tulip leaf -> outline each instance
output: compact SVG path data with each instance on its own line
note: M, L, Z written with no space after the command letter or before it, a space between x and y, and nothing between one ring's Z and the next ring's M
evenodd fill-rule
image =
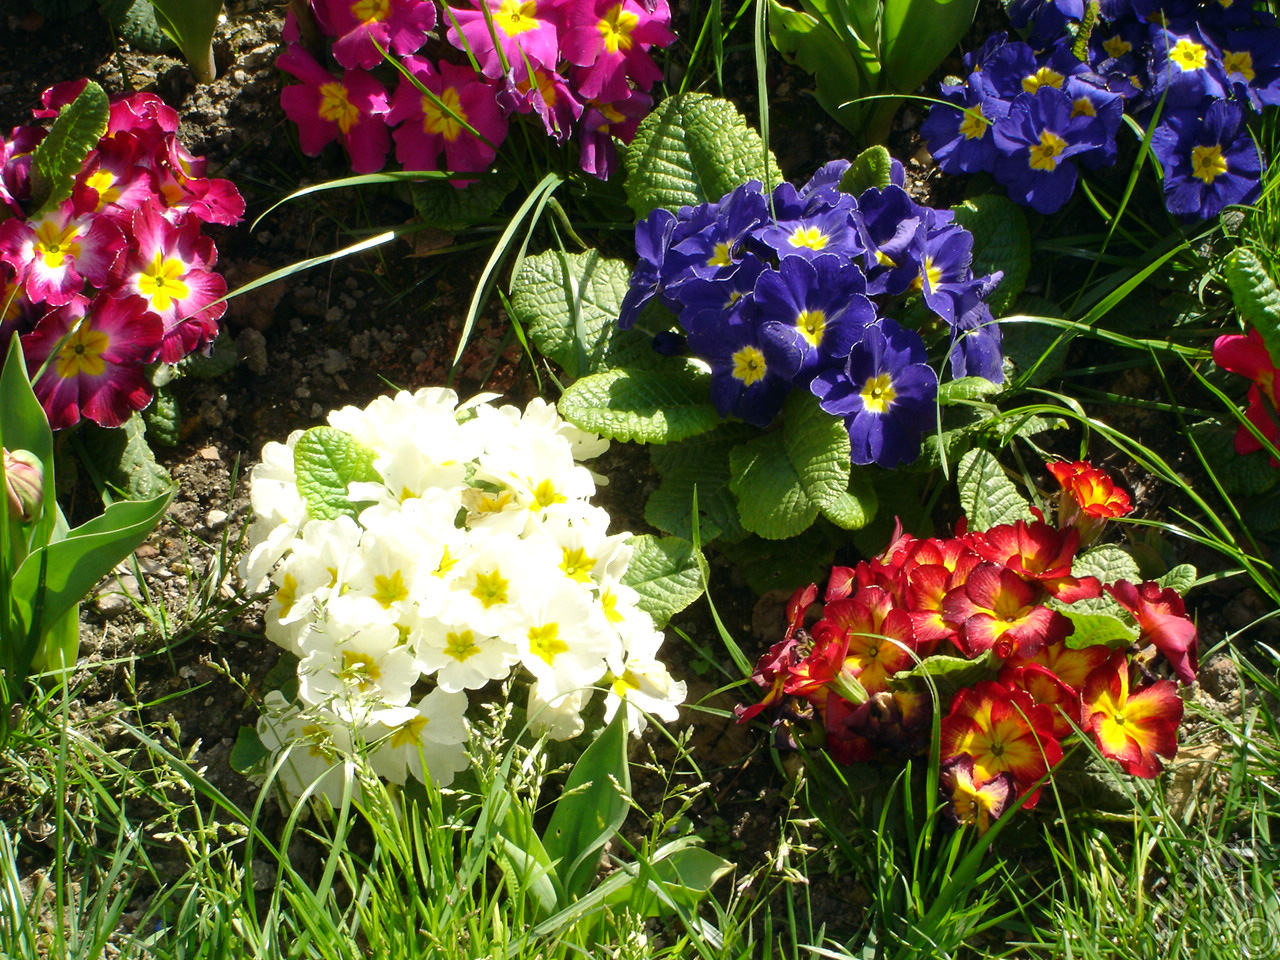
M976 448L963 455L956 469L957 483L962 507L969 521L970 529L982 531L992 526L1022 519L1032 519L1029 505L1013 482L1007 477L997 459L985 449Z
M852 28L842 37L831 19L783 5L775 0L769 0L769 25L770 41L786 61L794 64L812 75L815 81L815 97L824 110L853 133L860 133L866 114L866 106L852 101L876 91L872 78L879 70L876 52L860 41Z
M552 250L526 258L511 285L510 305L514 318L525 328L537 349L574 379L610 367L644 367L664 359L652 351L647 337L635 330L619 330L616 322L630 282L630 269L623 261L603 258L595 249L582 253L566 253Z
M308 430L299 438L294 450L294 465L298 488L306 503L309 517L319 520L332 520L341 515L356 517L360 507L351 501L348 490L349 483L378 481L379 476L374 468L374 453L344 432L328 426L319 426Z
M657 207L675 210L682 206L720 200L724 195L749 180L759 180L769 189L782 180L776 160L731 102L696 92L664 99L640 125L624 157L627 197L637 217L644 217Z
M559 414L576 426L610 439L653 443L670 443L711 430L721 422L709 399L709 374L687 366L660 370L613 368L581 378L566 389L558 404Z
M738 500L739 515L744 528L768 540L782 540L799 534L811 525L818 515L820 507L807 493L797 469L788 456L784 437L775 431L736 446L730 454L731 472L730 486Z
M30 170L32 199L31 205L36 211L34 219L58 206L71 195L74 181L90 151L96 146L107 129L109 114L108 98L102 87L90 80L75 100L61 109L49 132L33 152Z
M629 542L634 553L621 581L638 592L640 608L650 615L658 628L665 626L672 616L689 606L702 594L703 577L701 568L705 563L701 555L688 540L677 537L657 537L645 534L633 537Z
M199 83L211 83L216 75L211 42L222 10L222 0L152 0L157 24L178 46Z

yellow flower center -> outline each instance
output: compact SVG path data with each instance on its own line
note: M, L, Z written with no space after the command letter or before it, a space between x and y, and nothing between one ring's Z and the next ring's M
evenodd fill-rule
M1073 118L1081 116L1092 117L1097 115L1096 109L1091 100L1087 97L1082 96L1073 101L1072 111L1071 115Z
M395 603L407 600L409 593L407 586L400 571L396 570L389 576L378 575L374 577L375 591L373 596L385 609L390 607Z
M189 297L190 287L181 279L186 271L186 265L178 258L164 258L162 252L157 252L149 267L145 268L137 277L137 285L140 293L149 299L154 307L161 312L169 311L174 300L181 301Z
M733 354L732 358L733 362L732 376L741 381L744 385L751 386L763 379L766 375L766 363L763 354L756 346L745 346Z
M107 170L99 169L89 176L86 181L86 185L98 193L99 201L96 209L101 210L106 204L118 201L121 195L121 190L114 186L116 179L114 175Z
M447 87L438 97L439 103L425 95L422 99L423 121L424 133L440 135L451 142L457 139L464 129L463 124L467 122L467 116L460 103L460 96L456 87Z
M528 633L531 652L551 666L556 656L569 650L569 646L558 637L558 623L552 623L530 627Z
M818 251L822 250L828 245L829 237L816 227L810 227L798 226L788 238L788 242L794 247L803 247Z
M1227 74L1238 74L1247 82L1251 82L1256 78L1256 73L1253 67L1250 51L1224 51L1223 60L1224 69Z
M635 13L624 11L621 2L611 8L597 24L597 29L609 54L615 54L620 50L624 52L629 51L633 45L632 32L638 24L639 18Z
M1170 52L1169 59L1179 67L1183 72L1205 69L1207 62L1207 48L1187 38L1181 38Z
M712 267L720 267L731 266L733 263L730 244L722 242L716 244L713 249L711 257L707 260L706 265Z
M74 259L80 256L82 246L75 240L79 235L79 229L72 222L61 228L53 219L45 219L35 229L37 239L34 245L34 253L43 257L46 268L54 269L61 267L67 257Z
M553 481L549 479L542 479L533 490L534 498L529 508L535 512L558 503L567 503L567 497L557 489Z
M1066 140L1047 130L1042 132L1039 144L1031 147L1029 151L1029 166L1033 169L1051 172L1055 170L1058 162L1056 158L1067 148Z
M441 558L435 570L433 571L434 575L441 577L447 576L452 569L458 562L458 558L453 556L450 551L447 544L443 549Z
M985 135L989 126L989 122L978 105L965 110L959 126L959 131L967 140L979 139Z
M922 268L921 273L914 278L911 285L911 289L918 292L923 290L925 277L927 277L931 291L942 280L942 271L940 267L936 266L932 257L926 254Z
M618 696L622 698L626 698L630 690L638 690L641 685L641 681L629 670L627 670L621 675L614 676L611 683L612 690Z
M359 120L360 112L357 106L350 102L346 89L341 83L335 81L320 85L321 100L319 106L319 114L323 120L337 123L341 134L346 135Z
M356 0L350 7L352 14L360 21L364 23L378 22L386 19L390 12L390 0Z
M873 414L882 415L888 412L897 395L893 387L891 375L886 372L867 379L861 392L864 409Z
M801 335L811 346L816 347L821 343L825 329L826 321L824 312L820 310L804 310L796 318L796 328Z
M59 352L55 364L55 370L58 377L65 379L83 374L92 377L101 376L105 370L105 362L102 357L109 345L110 339L106 333L92 329L82 324L75 329Z
M1132 45L1121 36L1117 34L1104 41L1102 45L1106 53L1113 58L1118 58L1132 50Z
M493 18L495 26L508 36L513 36L539 28L539 22L536 18L536 0L525 0L521 2L517 0L503 0Z
M1025 92L1032 93L1042 87L1049 87L1060 89L1065 79L1063 75L1046 66L1042 66L1035 73L1025 76L1022 80L1022 87Z
M389 738L389 745L392 749L396 749L414 744L420 740L422 730L430 723L430 718L419 715L398 726Z
M876 250L876 260L879 265L891 268L897 268L897 263L881 250Z
M276 598L279 608L279 618L282 619L288 615L296 603L298 585L295 577L291 574L286 574L283 583L277 591Z
M1197 146L1192 149L1192 172L1193 176L1200 178L1206 185L1212 183L1217 177L1226 173L1228 169L1228 165L1219 145Z
M570 578L585 583L590 581L592 571L596 563L596 559L588 555L585 548L580 547L572 549L568 547L562 547L563 558L560 569Z
M461 663L480 652L472 630L464 630L459 633L448 632L446 636L445 654Z
M508 598L507 591L510 582L501 576L500 571L496 570L488 574L482 572L476 573L475 586L470 593L487 609L497 604L506 603Z
M362 692L367 691L381 676L380 670L375 660L370 654L352 651L343 651L342 657L343 665L341 673L344 679L352 683Z

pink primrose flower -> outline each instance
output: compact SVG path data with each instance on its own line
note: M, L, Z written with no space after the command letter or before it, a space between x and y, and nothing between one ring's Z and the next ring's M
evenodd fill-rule
M507 132L507 121L497 101L497 87L478 78L470 67L441 62L438 73L427 60L416 57L407 57L401 62L435 98L422 94L408 79L403 80L393 96L387 121L395 127L396 156L407 170L439 170L439 156L444 153L446 170L478 174L487 170ZM457 187L464 187L469 181L462 179L450 181ZM476 131L480 136L473 135L463 123Z
M414 53L425 43L436 22L436 6L428 0L317 0L314 6L319 14L318 19L332 35L338 38L332 49L334 59L345 68L372 69L383 61L383 56L378 47L397 55Z
M51 354L52 361L33 386L53 429L68 428L85 418L107 427L120 426L134 411L144 409L153 395L143 367L157 350L162 333L162 323L136 298L117 300L101 294L91 303L81 296L41 318L34 331L22 338L29 372L34 377Z
M30 167L34 150L47 133L42 127L20 126L13 129L10 140L0 141L0 221L7 215L25 216L25 208L30 199Z
M128 215L156 193L155 179L150 164L151 156L137 136L126 132L116 136L102 139L98 148L90 152L75 183L72 198L76 208L128 221Z
M383 168L390 145L390 133L384 120L388 107L386 91L372 75L360 70L348 70L341 81L328 73L301 46L291 46L277 59L277 66L301 80L303 84L285 87L281 93L281 104L287 116L298 126L300 143L304 154L317 157L326 145L335 140L341 142L350 157L353 171L357 173L373 173Z
M109 217L82 213L74 208L74 202L69 199L37 220L11 219L0 225L0 259L14 267L18 278L33 302L59 306L69 303L84 287L86 280L95 287L105 286L113 262L127 241L120 229Z
M630 143L641 121L652 110L652 97L640 91L632 91L628 98L614 103L590 102L583 114L580 136L580 165L584 171L602 180L607 180L618 168L618 154L613 141L615 137L625 144Z
M647 52L652 46L666 46L675 41L675 35L670 29L670 10L666 0L656 0L651 10L635 0L575 0L565 11L567 28L561 39L561 53L571 63L583 69L574 72L579 94L583 99L613 102L627 99L630 89L629 80L646 92L661 76L661 72Z
M451 8L446 15L453 21L447 33L448 41L459 49L471 52L477 60L484 76L497 80L507 73L517 81L525 81L530 67L554 70L560 55L557 27L560 3L556 0L486 0L492 22L492 30L478 1L474 0L477 9Z
M1251 328L1247 335L1224 335L1215 340L1212 353L1214 362L1223 369L1247 378L1253 382L1247 393L1248 403L1246 418L1275 446L1280 448L1280 426L1277 422L1277 412L1280 408L1280 381L1266 345L1257 330ZM1264 445L1243 423L1237 429L1234 439L1236 452L1243 455L1261 450ZM1277 465L1276 458L1272 457L1272 464Z
M179 124L179 113L156 95L148 92L141 92L113 101L110 107L107 136L114 136L120 133L134 133L144 137L151 135L160 137L176 135Z
M217 321L226 311L226 302L217 302L227 292L225 279L212 271L217 255L212 239L202 235L199 221L189 217L176 227L165 218L158 204L151 202L133 213L132 228L133 242L113 270L111 296L117 298L142 299L146 309L163 321L163 339L159 346L158 359L171 364L215 339L218 330Z
M164 201L166 219L179 224L187 213L201 222L234 225L242 219L245 209L245 201L232 182L224 179L186 177L166 165L158 169L156 192Z
M527 77L516 83L509 78L505 97L514 111L520 113L536 112L543 122L547 134L559 143L564 143L572 133L576 122L585 108L574 96L564 77L551 70L535 68L532 78Z
M11 336L15 333L24 334L30 331L34 325L39 312L44 312L35 306L26 295L22 284L18 282L15 272L9 264L0 263L0 351L7 351Z

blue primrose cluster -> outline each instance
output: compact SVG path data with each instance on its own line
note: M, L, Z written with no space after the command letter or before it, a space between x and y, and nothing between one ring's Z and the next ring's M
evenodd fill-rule
M654 297L677 315L682 334L667 332L655 337L655 348L668 353L688 352L711 366L713 402L718 412L764 428L777 416L790 389L809 389L825 411L845 420L854 462L891 468L916 459L923 434L936 423L937 374L930 366L921 332L890 317L916 315L947 344L952 375L1002 380L1001 332L985 301L1000 279L1000 273L975 278L971 270L973 237L947 212L916 204L903 188L903 168L895 161L889 187L868 189L856 198L838 187L850 163L838 160L823 167L801 189L784 182L768 196L758 180L743 185L716 202L654 212L636 226L637 265L620 313L620 326L629 329Z
M1029 42L1010 41L1005 33L992 36L980 50L965 56L966 82L942 85L942 98L950 104L934 106L921 131L944 173L989 172L1020 202L1046 215L1060 209L1072 195L1078 178L1077 164L1091 170L1115 164L1118 132L1126 111L1142 125L1156 122L1150 146L1163 167L1165 204L1170 212L1181 217L1210 219L1229 204L1250 203L1259 193L1263 158L1245 123L1248 114L1280 101L1280 33L1272 16L1244 0L1013 0L1008 9L1014 26L1024 30Z

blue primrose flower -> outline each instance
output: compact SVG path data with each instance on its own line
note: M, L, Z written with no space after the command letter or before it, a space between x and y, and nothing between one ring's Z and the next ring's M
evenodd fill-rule
M920 273L920 262L917 255L919 245L917 234L925 230L925 209L914 202L901 186L892 185L884 190L867 190L859 199L858 212L855 218L864 251L864 271L867 281L867 293L872 296L884 294L894 296L906 292Z
M1233 31L1226 36L1222 45L1222 62L1228 81L1260 113L1264 106L1280 104L1280 32L1273 27Z
M1007 113L1007 104L1002 100L984 98L979 85L972 80L966 84L941 84L941 96L946 103L933 106L920 129L930 152L943 171L950 174L989 171L994 164L997 152L990 132L992 121Z
M781 372L797 385L805 385L821 367L843 360L866 326L876 319L876 308L864 294L865 280L856 264L841 257L827 255L810 261L800 257L784 257L777 271L762 272L757 282L754 295L755 311L761 322L761 338L777 345L779 354L797 361L795 368Z
M1069 21L1079 21L1084 17L1085 0L1011 0L1006 8L1011 21L1017 29L1029 32L1033 40L1042 46L1046 45L1064 32Z
M1173 112L1165 116L1152 136L1151 147L1164 168L1164 189L1166 206L1174 215L1211 219L1228 205L1251 202L1259 193L1262 162L1258 148L1245 127L1242 107L1235 103L1215 99L1204 109L1202 120L1196 111Z
M1034 94L1021 94L1013 102L1008 116L994 126L993 135L1001 155L993 172L997 180L1007 187L1010 197L1044 214L1054 213L1066 203L1074 190L1078 174L1070 158L1094 150L1102 150L1107 137L1099 118L1074 114L1072 101L1061 90L1046 86L1038 88Z
M1176 32L1154 23L1150 26L1152 95L1157 100L1163 97L1167 109L1195 107L1206 97L1226 98L1230 86L1223 66L1221 50L1194 25L1187 30Z
M755 239L780 259L799 257L809 259L832 254L851 258L863 252L854 221L857 205L852 196L843 195L840 201L827 209L809 213L795 219L784 219L780 216L776 223L766 223L755 235Z
M917 459L923 434L935 424L938 380L934 371L926 364L926 348L917 332L903 329L889 317L866 327L842 367L820 372L809 385L824 411L844 418L851 442L851 460L857 464L875 463L888 469Z
M717 279L705 279L693 277L681 283L675 297L679 304L678 316L681 325L686 331L694 333L711 328L715 329L729 321L730 312L743 307L743 299L751 300L757 279L767 268L766 264L752 253L746 252L733 269Z
M797 188L785 180L775 188L771 198L773 214L778 220L794 220L828 210L842 202L847 195L839 191L839 183L851 165L850 161L841 159L826 163L801 187Z
M963 309L952 328L953 337L949 360L953 378L981 377L998 384L1004 381L1001 327L984 301L975 293L964 299Z
M760 181L749 181L728 194L717 205L710 205L714 211L714 216L703 215L698 218L696 228L673 240L672 249L689 259L687 270L691 275L707 279L716 279L726 275L736 268L744 253L744 239L769 217L768 205Z
M688 343L693 354L707 361L712 371L711 399L718 413L723 417L734 416L761 428L768 426L780 411L791 382L784 372L798 368L800 362L792 348L763 336L760 323L748 309L734 309L725 323L690 333Z

